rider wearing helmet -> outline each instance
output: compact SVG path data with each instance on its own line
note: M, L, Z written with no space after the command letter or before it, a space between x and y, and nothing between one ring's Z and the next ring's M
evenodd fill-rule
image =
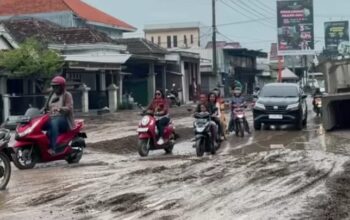
M45 110L49 112L50 116L50 121L47 128L50 140L50 144L51 148L49 152L51 154L55 154L56 152L57 139L60 134L66 132L73 127L74 122L73 119L73 99L71 93L66 91L66 81L62 76L57 76L52 79L51 84L52 90L53 90L47 102Z
M231 101L231 118L229 127L229 131L232 131L234 126L234 124L232 122L234 117L233 113L234 111L235 105L241 105L246 103L246 101L244 97L242 96L242 92L240 87L235 87L235 89L233 91L233 97ZM247 121L245 124L247 132L250 133L250 131Z

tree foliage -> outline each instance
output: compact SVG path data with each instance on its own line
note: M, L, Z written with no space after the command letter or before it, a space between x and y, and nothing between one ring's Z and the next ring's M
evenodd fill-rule
M7 51L0 51L0 68L4 69L9 72L10 76L17 77L36 79L51 78L62 66L64 62L62 58L59 54L54 51L49 49L36 40L34 39L28 39L23 43L19 45L19 48L13 50Z

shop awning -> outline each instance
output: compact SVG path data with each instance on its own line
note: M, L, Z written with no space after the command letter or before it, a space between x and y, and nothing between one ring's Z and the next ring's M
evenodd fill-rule
M124 54L106 55L97 55L99 56L94 55L90 55L86 54L88 55L64 55L64 60L70 62L74 62L93 63L99 63L118 64L123 64L132 56L128 54Z

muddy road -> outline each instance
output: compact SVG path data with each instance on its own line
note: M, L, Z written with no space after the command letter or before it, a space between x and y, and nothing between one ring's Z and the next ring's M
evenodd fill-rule
M345 131L324 134L319 119L314 119L314 114L310 111L307 129L300 132L288 127L274 128L256 132L244 138L237 138L231 135L215 156L207 155L202 158L197 158L190 139L192 135L191 129L178 123L181 137L172 155L165 155L163 151L152 152L148 158L139 158L135 148L135 136L123 135L117 140L99 137L103 142L92 140L80 164L76 165L68 165L64 162L58 162L36 166L34 170L22 171L15 169L7 191L0 193L0 219L129 219L283 219L350 219L350 160L350 135ZM183 124L190 124L189 119L184 119Z

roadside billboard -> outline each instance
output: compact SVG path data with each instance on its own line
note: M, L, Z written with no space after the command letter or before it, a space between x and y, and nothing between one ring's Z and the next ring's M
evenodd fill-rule
M349 42L349 22L347 21L333 21L331 22L325 22L325 44L326 50L330 51L331 52L337 52L338 50L339 45L344 42Z
M277 28L278 36L278 56L293 55L309 55L314 54L314 19L313 4L313 0L277 0L277 22L278 30Z

